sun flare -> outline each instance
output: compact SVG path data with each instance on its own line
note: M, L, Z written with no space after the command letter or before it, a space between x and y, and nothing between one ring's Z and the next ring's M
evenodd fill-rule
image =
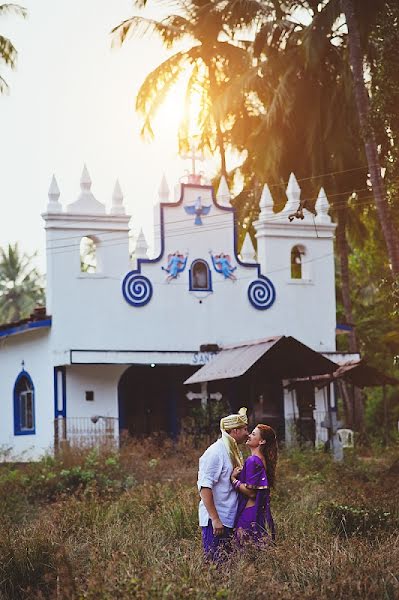
M184 137L189 141L189 145L201 135L201 114L203 110L203 96L200 90L193 91L187 99L186 92L187 82L181 79L175 87L171 89L165 100L159 108L154 124L154 132L161 131L167 134L176 139L179 131L184 133Z

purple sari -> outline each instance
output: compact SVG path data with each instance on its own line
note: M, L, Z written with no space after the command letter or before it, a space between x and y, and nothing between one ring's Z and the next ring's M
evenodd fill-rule
M243 468L238 477L241 482L246 484L246 488L257 490L254 506L246 507L248 501L248 497L239 493L238 507L235 525L235 529L242 529L240 538L243 533L248 535L257 540L263 535L270 537L273 541L275 538L275 529L273 520L270 509L270 491L266 471L262 461L258 456L252 455L245 462Z

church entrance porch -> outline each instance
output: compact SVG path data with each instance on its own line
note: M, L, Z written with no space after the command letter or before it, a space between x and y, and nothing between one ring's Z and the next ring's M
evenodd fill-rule
M120 378L118 386L119 428L121 437L132 436L147 436L155 434L163 434L174 437L180 433L182 421L189 416L189 401L186 395L188 390L183 384L184 380L195 372L199 368L187 365L135 365L128 368Z

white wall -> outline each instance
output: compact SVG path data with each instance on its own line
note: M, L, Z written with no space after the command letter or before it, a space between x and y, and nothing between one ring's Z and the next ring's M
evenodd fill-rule
M66 368L66 389L67 405L66 410L67 418L80 417L89 418L94 415L100 415L118 418L118 383L121 376L128 366L118 365L73 365ZM85 390L90 390L94 392L94 401L89 401L85 400Z
M276 302L267 310L256 310L249 302L247 292L249 284L258 278L256 266L239 266L234 255L234 212L223 210L213 204L209 215L202 217L203 225L194 225L194 216L185 214L184 206L192 204L200 193L204 205L212 204L211 188L185 187L183 204L164 206L165 236L165 251L161 260L141 265L141 273L151 281L154 295L148 305L132 308L123 297L120 285L129 268L128 235L120 223L117 235L112 229L115 225L104 215L88 218L85 230L81 215L46 216L49 239L51 272L49 280L53 321L52 350L55 364L65 364L64 353L72 349L137 350L198 350L200 345L206 343L226 344L276 335L291 335L317 350L335 350L335 295L331 232L326 239L317 238L314 229L306 231L309 255L312 259L312 275L310 281L292 281L290 277L290 252L293 245L303 238L291 230L283 236L271 236L267 246L267 257L261 259L276 289ZM109 254L104 270L94 275L80 273L79 254L80 236L92 234L96 228L98 237L106 239L108 234L113 241L103 245L104 252ZM189 292L189 266L195 258L207 259L212 271L213 292ZM187 268L176 280L166 282L166 273L160 268L167 265L167 256L177 250L189 253ZM209 254L210 249L213 253L226 252L238 269L234 272L238 280L234 282L214 271ZM64 241L67 236L76 236L75 243ZM319 259L325 254L329 255L329 259ZM100 235L101 226L105 231Z
M54 426L53 422L54 412L53 369L50 360L49 353L48 330L44 329L11 336L0 340L0 398L1 402L0 433L0 446L4 448L13 448L12 458L16 460L28 460L37 458L53 446ZM36 434L14 436L14 413L13 406L14 400L13 393L15 381L22 369L21 362L24 361L24 368L29 374L33 382L35 393L35 416Z

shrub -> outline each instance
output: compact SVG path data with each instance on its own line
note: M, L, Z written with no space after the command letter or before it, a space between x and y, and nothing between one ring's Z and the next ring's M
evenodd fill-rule
M371 536L383 531L388 531L394 527L394 519L392 513L376 508L367 508L341 504L333 502L323 504L322 510L328 521L332 532L346 537L354 535L364 535Z

